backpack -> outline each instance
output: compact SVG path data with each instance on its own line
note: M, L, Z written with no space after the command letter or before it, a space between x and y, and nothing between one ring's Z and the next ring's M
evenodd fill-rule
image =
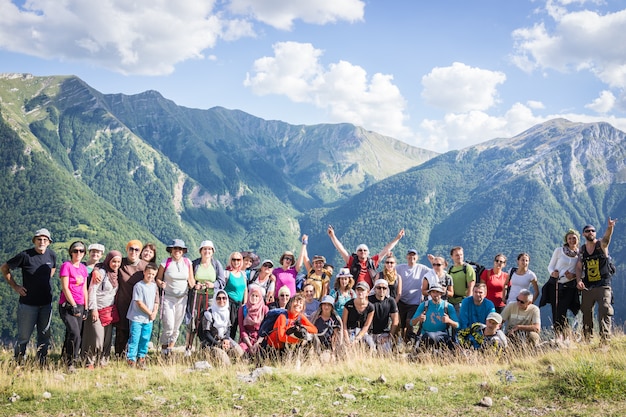
M165 264L164 271L168 268L172 261L172 257L168 257ZM187 257L183 257L184 263L185 265L190 266L191 266L191 262Z
M287 310L283 308L277 308L275 309L269 310L263 319L260 325L258 333L259 337L265 338L271 334L274 330L274 325L279 316L284 315L287 319Z
M423 323L419 323L418 327L414 331L415 335L418 336L421 334ZM442 300L444 303L444 310L447 314L448 313L450 305L450 303L446 300ZM429 305L430 300L426 300L425 302L424 300L425 305L423 313L427 313ZM446 326L449 327L449 326L450 325Z
M463 263L463 274L466 275L468 265L472 267L474 269L475 273L476 281L479 281L482 273L486 268L485 266L473 261L468 261ZM451 265L448 270L448 274L451 274L451 271L454 266L455 265ZM459 272L458 270L454 273Z

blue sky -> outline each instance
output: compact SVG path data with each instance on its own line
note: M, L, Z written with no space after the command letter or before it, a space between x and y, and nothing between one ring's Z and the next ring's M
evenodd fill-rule
M0 0L0 73L30 73L36 75L76 75L101 92L133 94L153 89L182 106L205 109L217 106L242 110L259 117L294 124L311 124L349 122L421 147L441 152L462 148L497 137L511 137L534 125L556 117L582 122L606 121L626 131L626 0L603 1L573 0L504 1L500 0L415 1L381 0L155 0L103 0L98 2L43 0L18 1Z

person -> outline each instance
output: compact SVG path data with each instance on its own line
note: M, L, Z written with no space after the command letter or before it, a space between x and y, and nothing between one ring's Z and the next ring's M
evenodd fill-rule
M403 288L401 276L397 272L396 267L397 261L395 257L391 254L385 257L383 271L379 272L378 279L383 279L387 281L388 285L388 293L387 295L395 300L397 304L401 296Z
M376 344L369 332L374 316L374 306L369 302L368 297L370 288L366 281L361 281L356 284L355 290L357 295L356 298L350 300L345 304L342 318L344 333L344 339L346 342L354 345L362 341L366 343L372 350L376 350Z
M104 253L105 249L104 245L97 243L88 245L87 252L89 257L84 263L87 268L88 274L91 274L96 264L99 263Z
M269 304L268 306L270 310L278 308L285 309L289 300L290 300L291 296L290 290L287 286L283 286L278 292L278 296L275 301Z
M429 297L430 288L437 285L445 289L445 293L441 296L442 300L447 300L454 295L453 282L452 277L446 272L447 262L442 256L435 256L429 255L429 259L433 268L425 273L422 284L422 294L425 300Z
M321 300L319 308L312 316L310 321L317 327L317 339L321 350L331 350L337 353L343 346L343 327L342 320L335 310L334 305L335 301L332 296L328 295Z
M140 258L140 254L143 246L141 241L137 240L132 240L127 243L126 248L127 257L122 259L122 264L118 272L118 283L119 287L116 296L116 305L120 319L115 325L115 341L114 345L116 357L122 356L126 348L130 332L129 322L126 317L132 300L133 288L136 283L143 280L143 270L148 263ZM98 277L92 277L96 284L99 284Z
M224 279L224 269L221 263L214 257L215 251L215 247L212 241L208 240L201 241L199 251L200 257L192 261L192 268L194 276L194 286L189 290L185 316L185 322L187 325L187 335L185 356L190 356L192 351L193 342L200 326L203 314L210 305L212 301L215 288L223 288L225 284Z
M203 348L208 348L214 350L216 354L222 356L223 352L227 354L233 354L237 357L241 357L244 353L242 348L230 336L232 327L236 327L237 324L231 320L231 315L230 298L225 289L217 289L214 294L214 298L211 306L203 314L202 328L203 330L201 338ZM242 258L240 252L238 256ZM240 274L245 274L242 270Z
M374 307L374 316L372 321L371 332L372 336L378 347L382 348L383 352L391 352L392 344L394 338L397 334L398 324L398 311L395 299L388 295L389 289L388 281L384 279L377 279L374 284L374 294L369 296L368 300Z
M379 261L391 251L404 235L404 229L401 229L396 237L383 248L378 254L371 257L369 255L369 248L364 244L359 244L356 249L356 253L350 255L337 237L333 227L329 225L327 232L333 244L343 259L346 265L350 270L357 283L363 281L365 281L371 289L373 285L373 282L376 278Z
M232 252L229 257L229 262L225 272L225 284L224 289L229 298L230 318L230 323L236 324L230 327L230 339L235 339L237 331L237 326L236 326L239 308L247 302L248 293L246 273L242 270L243 262L243 258L240 252Z
M468 264L464 260L464 250L461 246L457 246L450 249L450 254L453 260L453 265L448 269L448 273L452 278L452 282L454 295L448 298L449 302L453 305L458 316L460 309L460 304L464 298L472 295L476 279L475 270Z
M248 298L247 303L242 306L238 312L238 321L240 342L239 344L243 351L250 355L254 355L259 351L262 340L259 336L259 331L261 323L269 310L264 301L265 296L264 289L257 285L253 284L248 286Z
M186 310L188 297L188 292L190 288L194 287L195 283L191 261L184 256L188 250L184 242L180 239L174 239L165 249L171 256L165 259L159 267L156 279L157 286L163 290L161 319L162 328L162 332L160 336L160 343L162 348L161 353L167 356L171 353L179 336L180 328L184 318Z
M99 284L93 284L88 287L88 307L89 313L83 327L82 352L88 369L93 369L95 365L107 366L110 358L114 320L120 320L115 303L115 297L119 286L118 281L118 272L122 262L122 252L111 250L106 256L103 262L95 266L92 275L100 275Z
M305 302L305 306L304 313L309 320L318 308L321 301L315 298L315 289L313 284L306 284L303 288L302 292L304 296Z
M334 308L340 318L342 317L345 304L351 299L356 298L356 293L353 288L354 284L354 280L348 268L340 268L340 269L335 280L334 288L330 294L334 300Z
M429 298L420 304L411 320L411 324L414 326L418 325L419 330L416 333L416 348L420 349L432 347L436 348L445 347L449 349L453 349L457 346L454 338L449 329L454 333L459 326L456 311L448 301L442 298L446 291L443 287L438 284L434 284L429 289L428 294Z
M461 304L459 319L459 329L467 329L475 323L485 323L487 317L490 313L495 312L495 307L491 300L486 299L487 289L486 284L481 282L475 285L473 289L473 295L464 299Z
M581 309L583 314L583 331L585 339L589 340L593 334L593 310L596 303L598 304L598 318L601 341L606 342L611 338L611 318L614 313L612 302L613 297L611 283L612 274L610 267L608 249L617 219L609 218L606 230L601 240L596 238L596 230L594 226L588 225L583 228L583 235L586 242L581 246L579 258L576 267L577 288L582 291Z
M580 308L579 292L576 286L576 265L578 260L579 250L579 233L575 230L569 228L564 237L564 244L554 250L550 261L547 268L550 275L549 279L542 289L540 307L548 303L551 304L553 327L558 340L563 338L568 328L567 311L570 310L573 315L577 315Z
M17 339L14 349L14 357L17 363L22 363L25 357L28 343L36 326L37 329L37 345L36 354L41 366L46 363L50 340L50 326L52 310L52 285L51 280L56 270L56 255L54 251L48 248L52 241L50 232L43 228L36 231L32 239L34 247L20 252L3 264L0 268L5 279L10 286L19 296L19 303L17 309ZM20 268L22 273L22 285L16 282L10 270Z
M290 292L290 294L295 295L298 289L296 287L296 278L302 265L304 252L301 250L300 254L296 263L294 253L290 251L285 251L281 256L279 260L280 266L273 269L273 274L276 278L275 291L275 297L278 297L278 292L283 286L287 286ZM303 248L306 246L303 238Z
M252 271L248 284L248 288L253 285L258 286L264 290L265 296L265 303L269 305L274 302L275 298L274 296L275 292L276 277L273 274L274 263L269 259L265 259L260 265L258 269Z
M529 289L532 284L534 294L538 296L539 292L537 277L535 273L529 269L530 255L527 253L520 253L517 257L517 268L511 270L508 280L505 284L508 293L507 304L516 304L517 296L522 289Z
M296 294L287 305L287 315L279 315L273 327L274 331L271 332L267 338L267 346L276 349L281 354L285 352L288 347L292 348L301 346L310 341L313 335L317 334L317 329L304 314L304 298L302 294Z
M157 286L154 282L160 268L155 263L150 262L145 267L142 280L133 287L133 297L127 313L127 318L130 324L130 331L127 354L127 364L132 367L136 365L142 368L146 367L145 358L148 352L148 347L152 332L153 323L158 313L159 307L159 302Z
M484 323L473 323L470 328L463 329L459 330L458 335L459 342L462 347L481 350L486 352L491 351L497 353L501 353L508 345L508 341L504 333L500 330L502 322L502 316L495 312L488 314Z
M505 284L509 276L509 274L503 270L504 266L506 265L507 259L505 255L499 252L494 259L494 265L492 269L485 269L480 276L480 281L485 283L487 287L487 293L486 298L491 301L494 305L496 312L500 313L506 305L504 298Z
M71 372L75 371L75 366L79 358L80 352L83 321L85 318L85 307L88 301L87 286L88 273L87 268L81 261L86 252L86 247L82 241L75 241L70 246L68 252L71 258L61 265L59 273L61 285L61 293L59 299L59 315L66 328L63 347L63 359L68 368Z
M144 245L142 250L140 256L141 259L147 262L157 262L157 249L155 244L149 242Z
M540 335L541 323L539 307L533 304L533 294L527 289L522 289L515 298L515 303L508 303L502 312L501 316L503 321L506 325L506 331L505 333L511 342L519 345L528 342L533 346L538 346L540 342Z
M305 269L308 272L305 278L304 285L311 284L314 288L314 296L317 300L321 300L324 296L329 294L329 290L330 276L324 268L327 259L321 255L315 255L310 263L306 250L306 246L303 246L304 254L303 258Z
M405 342L414 339L413 328L409 323L417 308L423 299L422 288L424 278L430 268L422 264L418 263L418 253L416 249L408 249L406 256L407 263L397 265L396 268L402 282L402 292L398 301L399 323L400 330Z

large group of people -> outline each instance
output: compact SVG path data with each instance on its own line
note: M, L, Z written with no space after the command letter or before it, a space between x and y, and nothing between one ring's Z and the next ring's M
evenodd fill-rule
M549 277L540 294L537 275L529 269L530 254L519 253L516 266L505 272L507 259L502 253L495 255L492 267L479 272L464 260L464 249L457 245L450 250L451 266L443 255L427 255L430 266L419 263L416 249L408 249L404 264L391 252L404 235L403 229L374 256L366 244L359 244L353 254L347 251L330 225L327 234L345 264L335 273L322 254L308 258L308 236L303 236L299 256L285 250L276 265L270 258L262 261L252 252L231 252L225 268L216 257L216 247L209 239L200 243L199 256L191 261L184 241L175 238L166 248L168 255L157 265L157 246L132 239L126 246L126 255L114 249L106 253L103 244L74 241L68 249L69 259L61 264L59 271L61 293L58 302L58 313L66 328L62 354L63 361L71 370L82 364L90 369L108 364L112 354L125 359L130 366L144 367L156 318L161 356L172 357L183 331L185 357L201 351L217 354L222 360L246 358L261 359L298 350L341 356L353 345L379 354L389 354L399 347L425 353L431 349L504 351L511 345L537 346L541 343L539 307L551 303L555 338L562 341L572 336L567 311L583 314L583 335L587 340L593 335L593 307L597 303L601 341L608 341L611 335L612 297L611 278L614 271L608 250L616 220L609 218L603 238L597 239L594 225L583 227L584 244L580 245L580 234L572 229L565 233L563 245L555 249L547 269ZM52 312L52 282L57 266L57 255L48 247L53 240L48 229L39 229L31 240L35 246L16 255L0 267L8 284L19 296L15 361L23 362L33 330L37 328L36 356L41 364L46 362L50 341L50 324ZM22 274L21 284L14 279L11 271L20 267Z

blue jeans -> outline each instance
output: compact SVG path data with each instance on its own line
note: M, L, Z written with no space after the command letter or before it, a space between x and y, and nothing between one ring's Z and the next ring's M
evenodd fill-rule
M50 328L52 309L52 305L34 306L19 303L17 310L17 325L18 329L17 342L14 349L14 355L17 360L24 358L26 353L26 349L29 342L35 326L37 327L37 356L41 364L45 362L50 344Z
M128 343L127 358L134 361L138 358L142 358L146 356L148 352L148 345L152 334L153 322L145 323L130 321L130 335Z

